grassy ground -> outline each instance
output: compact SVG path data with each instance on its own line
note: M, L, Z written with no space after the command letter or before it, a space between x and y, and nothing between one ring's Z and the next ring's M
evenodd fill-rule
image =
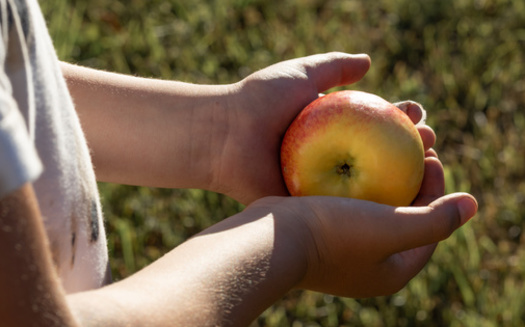
M226 83L235 81L260 68L284 59L333 50L370 54L373 62L370 73L353 88L376 93L392 101L410 98L423 104L429 112L429 123L439 135L436 147L446 168L447 191L469 191L477 197L481 208L477 217L440 245L430 263L406 288L393 296L368 299L346 299L310 292L292 292L266 311L253 326L522 326L525 318L525 235L523 231L525 213L525 2L513 0L376 0L288 0L274 1L252 0L126 0L116 1L41 0L60 58L89 66L132 74L201 83ZM121 279L146 265L196 232L242 209L241 205L222 195L196 190L168 190L101 184L114 275Z

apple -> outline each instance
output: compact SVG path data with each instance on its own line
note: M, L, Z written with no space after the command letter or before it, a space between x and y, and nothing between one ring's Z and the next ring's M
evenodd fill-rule
M410 205L420 190L424 172L424 147L420 136L415 126L406 114L389 102L376 95L365 92L348 90L335 92L319 97L302 110L287 129L281 147L281 166L283 177L289 192L293 196L321 195L347 197L371 201L396 206Z

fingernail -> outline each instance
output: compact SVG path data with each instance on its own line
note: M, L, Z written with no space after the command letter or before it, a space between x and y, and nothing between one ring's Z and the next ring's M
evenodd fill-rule
M478 205L474 198L466 197L459 200L457 204L461 219L461 223L462 225L468 221L475 215L477 211Z
M356 59L364 59L371 60L370 56L369 55L364 53L359 53L361 54L352 54L352 57Z
M420 105L418 103L418 106L421 111L421 116L422 114L420 121L416 124L419 125L424 125L426 124L427 114L426 110Z

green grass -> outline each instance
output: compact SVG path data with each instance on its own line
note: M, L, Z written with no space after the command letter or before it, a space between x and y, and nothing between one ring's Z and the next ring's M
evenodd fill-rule
M371 70L363 80L352 87L378 94L391 101L410 98L423 104L429 112L429 123L438 135L436 148L446 168L447 192L468 191L477 197L481 208L477 217L440 245L426 268L404 289L392 296L369 299L349 299L302 291L291 292L260 316L253 326L524 326L525 312L525 236L523 232L525 207L525 2L516 0L383 0L371 1L289 0L273 1L251 0L191 0L110 1L50 0L42 4L60 58L93 67L137 75L202 83L227 83L237 81L251 72L284 59L334 50L370 54L373 62ZM198 231L242 209L241 205L222 195L196 190L169 190L100 184L108 230L113 273L118 280L133 273Z

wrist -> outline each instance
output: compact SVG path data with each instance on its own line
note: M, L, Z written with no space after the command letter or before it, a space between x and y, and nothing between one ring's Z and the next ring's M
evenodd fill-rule
M217 162L217 157L224 149L232 114L230 108L231 96L234 85L199 85L187 83L127 76L67 64L63 64L63 70L91 151L98 180L103 181L146 186L178 188L200 188L213 189L215 176L214 167Z
M230 314L239 318L245 317L247 323L253 319L288 292L296 287L305 275L307 266L304 243L305 238L301 226L299 216L287 200L290 198L272 197L259 200L252 204L239 214L229 218L207 230L202 234L204 243L209 244L220 244L218 250L221 254L222 265L227 266L230 272L224 279L219 277L213 284L224 290L229 296L221 300L229 302L220 304L230 308Z
M195 111L195 119L200 122L193 124L200 127L200 131L192 131L193 135L203 135L208 134L208 138L203 138L200 146L195 146L195 153L202 149L202 160L194 160L205 165L197 170L203 173L204 181L199 187L216 192L225 194L239 201L238 193L247 192L242 186L244 177L243 173L251 168L242 164L252 159L247 157L248 150L242 144L243 139L254 133L254 127L250 115L249 105L244 99L240 83L225 85L213 86L209 85L199 86L202 91L213 98L198 97L206 102L201 106L203 110Z
M238 152L236 141L239 134L235 131L243 124L238 114L238 100L239 96L236 84L228 84L226 85L192 85L194 95L188 104L191 108L191 129L188 134L189 154L183 158L189 158L191 170L194 174L193 179L198 183L189 187L204 189L229 195L234 181L230 174L236 170L234 158L236 158Z

